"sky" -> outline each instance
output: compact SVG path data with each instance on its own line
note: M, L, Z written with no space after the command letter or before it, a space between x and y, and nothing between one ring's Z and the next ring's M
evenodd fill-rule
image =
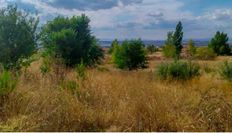
M42 25L59 15L70 17L74 15L78 15L85 14L90 17L91 21L90 25L91 25L93 35L100 39L105 40L117 38L121 40L126 39L140 38L148 40L162 40L166 39L167 32L175 30L176 25L180 20L183 24L184 30L184 39L207 39L212 37L217 30L227 33L232 39L232 0L0 0L0 8L3 8L10 4L16 3L20 9L28 11L32 13L37 13L40 18L40 24Z

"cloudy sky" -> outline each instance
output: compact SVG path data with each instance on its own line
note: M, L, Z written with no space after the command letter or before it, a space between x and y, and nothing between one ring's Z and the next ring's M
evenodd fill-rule
M18 7L25 10L33 12L37 11L40 18L41 24L45 24L47 20L52 20L55 16L60 15L68 16L77 15L84 13L91 18L91 26L93 30L93 34L97 36L100 39L114 39L112 38L124 39L139 38L153 40L164 40L168 31L174 30L175 26L178 21L182 21L183 25L184 25L185 39L193 38L194 39L200 39L211 38L216 31L219 30L227 33L232 38L232 0L0 0L0 9L10 3L17 3Z

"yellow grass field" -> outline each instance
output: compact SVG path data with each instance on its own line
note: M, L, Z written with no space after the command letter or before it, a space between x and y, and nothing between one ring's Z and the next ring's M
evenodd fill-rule
M114 68L110 62L110 56L106 57L104 64L92 69L88 69L86 79L78 79L74 70L70 70L60 67L59 71L50 73L43 76L39 69L41 61L36 61L21 75L15 91L10 95L2 108L0 123L0 131L232 131L232 83L222 79L217 72L219 65L225 60L230 60L232 57L219 57L215 60L211 61L197 61L201 66L201 76L186 82L176 81L161 81L155 74L157 65L164 61L160 53L149 56L149 68L144 70L130 71L124 71Z

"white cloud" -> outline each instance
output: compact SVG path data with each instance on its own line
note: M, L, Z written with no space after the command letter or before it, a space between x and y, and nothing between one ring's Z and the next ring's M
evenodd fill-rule
M89 2L88 5L83 4L86 9L89 7L93 7L93 10L83 10L85 8L74 7L74 5L70 6L73 8L67 8L71 5L62 6L56 6L52 3L59 1L59 5L62 1L67 3L67 0L50 0L45 2L45 0L17 0L23 3L31 5L39 11L39 15L43 24L48 20L58 15L70 16L77 15L84 13L91 18L91 25L94 30L94 34L99 38L132 38L139 37L147 39L166 39L166 33L171 30L174 30L175 25L178 21L182 21L184 25L185 35L186 38L198 38L209 37L213 33L208 33L217 30L230 31L228 28L230 23L232 19L232 9L225 9L209 10L205 12L195 16L192 12L186 10L183 1L177 0L78 0L84 2ZM0 7L6 5L6 0L0 0ZM100 4L113 4L111 5L104 6Z

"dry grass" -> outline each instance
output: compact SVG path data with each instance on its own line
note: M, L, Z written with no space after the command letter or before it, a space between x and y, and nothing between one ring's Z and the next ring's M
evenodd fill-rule
M232 84L225 81L221 80L219 76L214 72L216 68L211 64L218 64L222 60L221 58L214 61L198 61L202 67L207 66L213 69L212 72L207 73L203 71L201 77L185 82L170 82L160 81L153 73L153 68L163 60L153 61L150 63L151 67L149 69L129 72L116 70L109 64L101 66L105 71L100 71L103 69L92 69L88 71L86 80L78 80L73 70L61 69L62 73L51 73L45 76L40 73L39 68L40 62L33 63L29 70L21 76L16 90L10 95L8 101L4 104L0 124L0 131L232 131ZM71 82L77 84L74 90L70 90L67 84Z

